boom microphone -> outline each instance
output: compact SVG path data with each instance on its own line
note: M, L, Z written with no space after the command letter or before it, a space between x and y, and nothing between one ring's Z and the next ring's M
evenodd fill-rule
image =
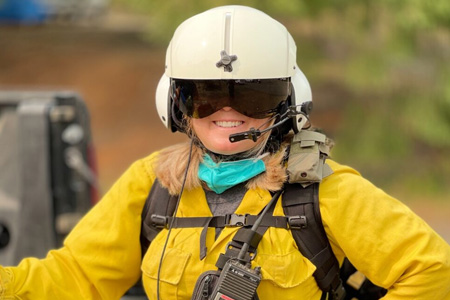
M280 117L280 121L269 127L263 130L256 129L252 127L250 130L238 133L232 134L229 137L229 141L233 143L247 139L252 139L255 143L261 136L264 133L280 126L292 118L300 114L305 116L298 121L302 123L298 128L302 128L304 124L308 121L307 113L303 111L304 109L303 104L300 110L297 110L297 106L290 106L286 112ZM307 102L309 106L306 106L306 110L309 111L310 103L312 104L312 102Z

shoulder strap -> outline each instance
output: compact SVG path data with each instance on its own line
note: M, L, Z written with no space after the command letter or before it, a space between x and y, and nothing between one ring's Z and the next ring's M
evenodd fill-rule
M140 236L142 257L146 253L151 242L164 226L159 226L155 224L154 220L152 220L152 215L161 216L172 216L174 212L178 198L178 196L173 196L169 194L167 189L162 186L156 178L144 205L141 217L141 232Z
M319 183L315 183L304 187L299 183L285 184L285 192L282 201L284 212L292 221L299 220L300 226L291 226L291 231L294 239L301 253L307 258L316 266L316 270L313 275L320 289L329 295L329 299L343 299L345 294L339 274L339 264L332 250L324 229L321 218L318 195Z

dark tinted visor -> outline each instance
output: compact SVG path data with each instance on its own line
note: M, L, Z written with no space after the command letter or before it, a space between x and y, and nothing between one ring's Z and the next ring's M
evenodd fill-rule
M252 118L263 119L274 115L277 111L278 106L285 101L290 94L290 82L288 78L280 79L237 80L194 80L172 79L172 96L176 104L183 113L188 116L194 118L204 118L225 107L230 107L242 114Z

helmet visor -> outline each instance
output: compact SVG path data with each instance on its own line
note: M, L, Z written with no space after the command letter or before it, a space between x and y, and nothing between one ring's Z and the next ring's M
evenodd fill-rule
M290 94L290 82L288 78L280 79L237 80L194 80L172 79L172 97L179 108L185 115L194 118L203 118L208 116L225 107L230 107L242 114L252 118L261 119L273 116L277 111L280 104L285 102Z

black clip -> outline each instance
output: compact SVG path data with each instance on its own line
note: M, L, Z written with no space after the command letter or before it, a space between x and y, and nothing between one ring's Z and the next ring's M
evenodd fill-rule
M248 137L246 138L253 140L251 141L256 142L258 138L261 134L261 132L259 130L252 127L248 132Z
M289 216L288 218L288 222L291 229L303 229L307 227L307 220L306 216Z
M167 216L158 215L154 214L152 214L150 218L150 219L152 222L152 226L153 226L160 229L164 228L167 226L168 220Z

